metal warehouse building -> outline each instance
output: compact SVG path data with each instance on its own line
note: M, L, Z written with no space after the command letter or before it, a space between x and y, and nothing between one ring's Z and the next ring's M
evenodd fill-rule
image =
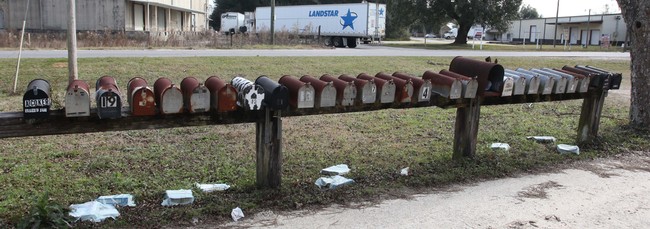
M564 17L559 17L557 23L555 17L512 21L507 32L501 33L495 30L488 30L486 40L490 40L506 42L518 42L535 43L539 39L539 43L549 44L553 43L556 25L557 29L556 44L563 44L565 40L569 45L600 45L602 41L608 41L614 45L621 45L627 38L627 34L626 25L621 14L603 14L601 15L588 15Z
M160 32L181 31L200 31L207 30L208 4L208 0L76 0L77 30L142 31ZM67 30L68 8L68 0L29 0L26 24L26 30L37 31L50 31ZM28 0L0 0L0 29L21 29Z

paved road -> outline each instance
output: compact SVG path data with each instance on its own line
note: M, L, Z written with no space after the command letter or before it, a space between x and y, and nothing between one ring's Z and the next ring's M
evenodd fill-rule
M260 50L241 49L226 50L222 49L216 50L205 49L197 50L168 50L164 49L152 50L78 50L78 58L130 57L196 57L219 56L437 56L442 57L465 56L489 56L498 57L517 56L540 57L576 57L618 59L629 59L629 53L609 52L526 52L504 51L457 50L428 50L366 45L362 45L355 49L344 48L299 50L294 49ZM24 50L22 56L24 58L67 58L67 50ZM0 58L17 58L19 52L15 51L0 51Z

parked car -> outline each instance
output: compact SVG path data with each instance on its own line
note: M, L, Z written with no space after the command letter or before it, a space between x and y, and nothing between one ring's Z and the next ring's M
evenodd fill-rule
M423 37L428 38L436 38L438 37L434 34L427 34Z

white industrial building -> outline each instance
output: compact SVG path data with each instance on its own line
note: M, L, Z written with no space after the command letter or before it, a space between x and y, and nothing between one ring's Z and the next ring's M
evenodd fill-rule
M208 16L212 12L208 12L208 0L76 0L76 16L77 30L86 31L146 31L153 32L202 31L208 29ZM20 30L27 11L26 24L26 30L33 31L56 31L67 30L68 0L29 0L29 7L26 0L0 0L0 29L7 29Z
M510 42L521 43L525 41L527 43L537 43L552 44L554 38L557 44L564 44L565 40L567 45L600 45L602 41L608 41L613 45L621 45L627 38L627 34L626 25L621 14L603 14L601 15L589 15L562 17L557 18L557 25L554 17L534 19L518 20L512 21L507 31L503 33L495 30L488 30L486 34L486 40L491 41ZM557 26L557 35L554 37L556 27Z

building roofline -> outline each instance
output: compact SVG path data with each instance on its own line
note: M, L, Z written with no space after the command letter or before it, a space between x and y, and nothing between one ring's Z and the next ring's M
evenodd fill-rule
M145 3L151 5L164 7L180 11L191 12L193 13L206 14L206 12L198 10L190 9L176 6L162 3L156 2L152 2L148 0L128 0L132 2Z

